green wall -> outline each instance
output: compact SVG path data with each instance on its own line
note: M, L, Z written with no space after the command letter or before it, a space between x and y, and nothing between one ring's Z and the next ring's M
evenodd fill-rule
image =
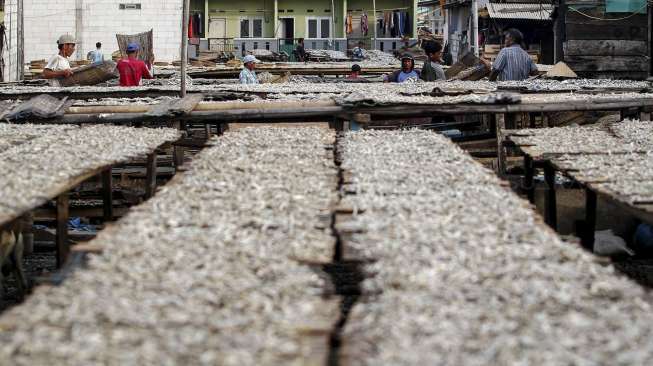
M240 35L240 18L249 16L254 17L263 17L263 37L268 38L274 38L274 18L273 14L274 10L274 1L270 0L265 1L259 0L242 0L226 2L223 0L208 0L209 17L213 17L226 18L226 37L231 38L238 38Z
M287 10L284 12L279 12L278 17L295 17L295 38L307 37L306 18L315 16L324 17L332 17L332 12L324 12L331 8L331 0L278 0L278 10ZM343 38L343 21L342 17L343 11L342 0L335 0L335 25L332 21L333 32L334 38ZM311 14L306 11L310 9L314 10ZM287 12L288 9L293 9L292 13Z

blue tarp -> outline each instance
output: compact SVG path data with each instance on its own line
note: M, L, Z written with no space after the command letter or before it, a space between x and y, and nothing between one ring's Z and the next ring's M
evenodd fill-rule
M647 13L646 4L647 0L606 0L606 13L636 13L634 12L645 14Z

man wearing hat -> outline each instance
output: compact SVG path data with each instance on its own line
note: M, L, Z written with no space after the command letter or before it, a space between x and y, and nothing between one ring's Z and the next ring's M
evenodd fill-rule
M74 53L76 42L73 36L66 34L61 36L60 36L57 42L59 52L51 58L45 67L42 76L46 79L50 79L50 84L53 86L61 86L58 79L67 78L73 75L73 73L68 58Z
M120 76L120 86L128 87L139 86L141 83L142 78L152 79L153 77L146 65L144 61L137 59L137 54L140 46L136 43L129 43L127 49L127 57L120 60L117 65Z
M396 82L401 83L405 82L409 80L417 80L420 76L420 72L417 70L415 70L415 62L413 57L409 54L405 54L401 57L402 69L396 71L391 74L384 77L384 82Z
M254 57L256 56L251 55L246 55L243 60L244 67L240 74L239 79L241 84L259 84L256 74L254 70L255 68L255 64L260 61Z

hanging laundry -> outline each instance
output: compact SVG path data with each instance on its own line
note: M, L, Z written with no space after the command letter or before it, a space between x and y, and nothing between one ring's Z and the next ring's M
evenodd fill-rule
M188 31L188 38L195 38L195 34L193 32L194 26L193 17L191 17L189 18Z
M193 23L193 33L195 37L200 37L201 35L200 20L199 13L194 13L192 17Z
M353 33L353 18L351 14L348 14L346 18L346 33L349 34Z
M393 12L390 19L391 19L390 26L390 34L392 38L397 37L397 25L396 12Z
M403 16L403 31L402 29L403 35L408 35L412 33L412 30L410 24L409 17L409 13L407 12L402 12Z
M368 26L368 17L366 13L363 13L362 17L361 15L361 22L360 20L361 26L361 33L364 35L362 36L367 36L368 34L369 27Z
M195 19L197 25L196 25L198 33L197 35L199 36L203 35L204 31L204 23L202 13L199 13L199 12L194 15Z

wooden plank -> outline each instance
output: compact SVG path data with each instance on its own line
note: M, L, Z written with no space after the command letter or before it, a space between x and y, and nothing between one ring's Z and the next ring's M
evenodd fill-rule
M614 56L610 57L602 56L569 56L565 55L565 62L575 71L603 72L608 71L622 71L620 72L631 71L646 70L649 62L645 56Z
M565 24L567 40L627 40L646 41L648 38L646 26L635 25L601 24L571 23L569 22Z
M644 41L622 40L576 40L572 39L564 42L564 52L565 56L647 56L647 43Z
M565 16L565 22L569 23L592 24L605 26L608 25L623 25L627 26L632 25L646 27L648 22L646 14L639 14L633 15L625 19L619 19L632 14L626 13L605 13L605 6L598 6L582 8L578 6L571 6L571 8L575 8L583 13L600 19L593 19L569 8Z
M70 250L68 238L69 200L68 192L60 194L57 198L56 206L57 216L56 247L57 257L57 268L61 268L66 261L68 257Z

